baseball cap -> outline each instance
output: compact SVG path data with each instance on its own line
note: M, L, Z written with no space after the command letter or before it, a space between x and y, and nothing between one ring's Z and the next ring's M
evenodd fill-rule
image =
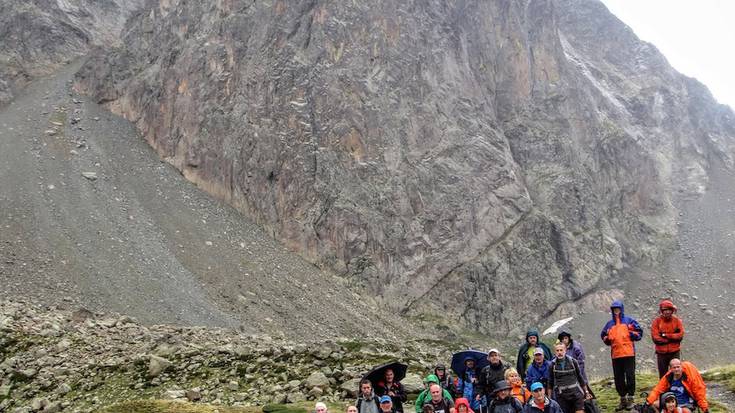
M542 349L538 347L536 347L533 353L534 355L541 354L543 355L544 353Z
M491 353L495 353L499 355L500 355L500 353L498 349L496 348L492 348L488 351L488 355L493 354Z
M392 402L392 400L390 396L386 395L382 396L381 396L379 400L381 404L382 403L387 403Z
M542 383L538 382L534 382L531 386L530 389L531 391L535 391L539 389L543 389L544 387Z

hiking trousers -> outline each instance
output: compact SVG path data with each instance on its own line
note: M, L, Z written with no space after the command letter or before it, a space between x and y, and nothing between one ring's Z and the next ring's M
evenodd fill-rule
M616 390L620 397L629 396L634 396L635 390L635 356L628 357L612 358L612 363L615 386Z
M657 359L657 364L659 376L659 379L663 377L667 373L669 369L669 364L671 360L675 358L680 359L680 351L669 353L656 353Z

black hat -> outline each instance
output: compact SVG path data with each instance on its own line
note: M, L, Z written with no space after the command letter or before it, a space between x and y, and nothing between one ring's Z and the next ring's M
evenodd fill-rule
M501 380L496 383L493 391L493 395L503 390L509 390L511 389L511 385L506 381L505 380Z

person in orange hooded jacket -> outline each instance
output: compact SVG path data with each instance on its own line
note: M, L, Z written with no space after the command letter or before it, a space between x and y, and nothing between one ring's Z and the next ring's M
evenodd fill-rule
M660 316L653 320L651 331L652 339L655 345L655 351L657 359L659 378L663 377L669 371L669 364L672 359L680 359L680 348L684 333L684 328L682 320L675 315L677 309L671 300L662 300L659 305Z
M601 332L602 341L611 348L612 365L616 390L620 396L619 410L629 410L633 407L635 388L635 341L639 341L642 337L642 329L636 320L624 314L624 307L622 301L616 300L610 305L612 318L603 328Z
M692 410L692 399L703 412L708 412L709 405L706 396L706 386L701 375L695 366L690 362L673 359L670 363L670 369L649 394L645 402L658 408L660 404L659 398L663 393L671 391L677 395L678 405L687 413Z

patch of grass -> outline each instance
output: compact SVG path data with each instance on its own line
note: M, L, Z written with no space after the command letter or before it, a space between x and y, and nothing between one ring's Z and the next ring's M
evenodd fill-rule
M137 400L135 401L128 401L116 404L99 411L102 413L212 413L216 412L223 413L258 413L262 410L257 407L230 407L174 401L148 400Z
M729 390L735 392L735 365L729 366L715 368L705 371L702 375L705 381L711 381L721 383L725 385Z

